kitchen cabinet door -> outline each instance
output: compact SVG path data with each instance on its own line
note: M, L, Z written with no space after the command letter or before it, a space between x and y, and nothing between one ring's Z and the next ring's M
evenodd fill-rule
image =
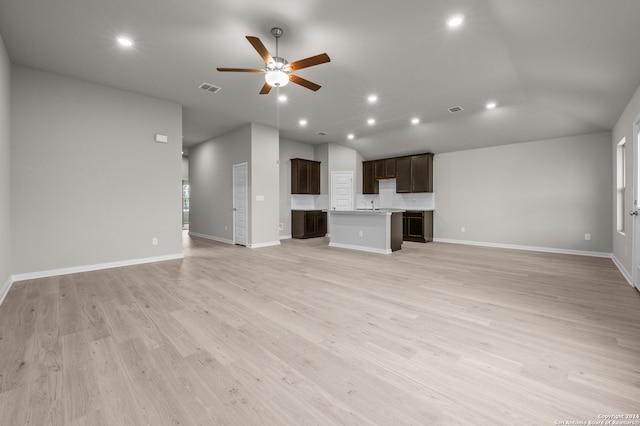
M320 194L320 162L316 162L311 160L299 159L291 159L291 194Z
M396 176L396 159L394 158L384 159L384 177L388 179L397 177Z
M422 242L423 243L433 241L433 211L407 211L403 213L403 237L404 241Z
M417 193L424 192L433 192L432 172L433 156L428 154L423 154L425 155L411 156L411 192Z
M320 194L320 168L321 162L309 161L309 194Z
M374 165L375 161L363 161L363 194L377 194L379 191L378 186L378 182L375 178L374 171L375 166Z
M412 184L411 161L411 157L401 157L396 159L395 163L396 171L396 193L408 193L412 192Z
M375 179L384 179L385 177L385 160L381 159L383 160L375 160L374 163L374 175Z
M293 210L291 215L292 221L292 237L302 239L325 236L327 231L327 213L319 210L302 211L298 210Z

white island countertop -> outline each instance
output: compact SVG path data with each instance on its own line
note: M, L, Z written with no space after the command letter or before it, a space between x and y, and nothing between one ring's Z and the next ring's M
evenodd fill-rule
M367 209L358 209L356 210L331 210L332 214L358 215L366 214L371 215L388 215L392 213L401 213L407 211L403 209L373 209L375 210Z
M367 251L377 253L389 254L402 248L402 213L406 210L400 209L363 209L361 210L330 210L329 215L330 246Z

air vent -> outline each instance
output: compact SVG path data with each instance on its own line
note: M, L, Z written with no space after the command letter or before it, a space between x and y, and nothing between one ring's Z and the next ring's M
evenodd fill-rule
M198 87L200 88L207 91L214 93L216 93L220 91L221 89L222 88L208 83L203 83Z
M451 113L455 113L463 111L463 108L459 106L455 106L455 107L448 108L448 111Z

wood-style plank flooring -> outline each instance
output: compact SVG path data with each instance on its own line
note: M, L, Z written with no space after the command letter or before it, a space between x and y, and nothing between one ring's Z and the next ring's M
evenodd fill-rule
M287 240L280 246L253 250L185 236L185 259L14 283L0 310L0 425L499 425L555 425L557 421L594 421L601 415L640 413L640 294L627 284L610 259L517 251L436 243L404 243L402 250L387 256L327 247L327 239Z

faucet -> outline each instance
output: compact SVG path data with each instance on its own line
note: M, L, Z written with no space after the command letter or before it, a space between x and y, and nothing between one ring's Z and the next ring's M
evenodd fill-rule
M371 204L371 210L375 210L375 202L377 198L373 198L375 199L372 199Z

